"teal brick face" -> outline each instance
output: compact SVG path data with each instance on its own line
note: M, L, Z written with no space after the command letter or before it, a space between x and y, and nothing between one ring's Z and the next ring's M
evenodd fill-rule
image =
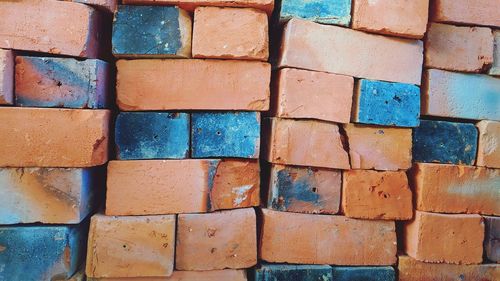
M291 18L300 18L325 24L332 24L344 26L349 26L351 19L351 0L282 0L281 2L280 21L287 20Z

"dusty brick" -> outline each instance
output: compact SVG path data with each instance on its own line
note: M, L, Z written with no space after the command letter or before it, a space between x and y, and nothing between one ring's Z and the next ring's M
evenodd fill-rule
M340 216L316 215L281 212L263 209L263 220L260 246L260 254L262 259L269 262L282 263L325 264L348 265L390 265L396 263L396 235L394 222L388 221L378 221L358 220Z
M256 215L254 209L253 208L243 209L224 211L208 214L183 214L178 216L178 221L176 251L176 270L214 270L228 268L246 268L251 267L257 263Z
M282 23L292 18L299 18L324 24L332 24L344 26L349 26L351 19L351 0L338 0L334 1L314 0L282 0L278 2L281 6L276 8L279 12L279 18Z
M231 7L254 8L266 11L269 15L272 11L274 6L274 0L122 0L122 4L132 4L155 5L175 5L180 7L189 11L194 11L195 8L199 6Z
M276 264L262 264L257 268L251 269L249 273L251 280L258 281L278 280L315 281L321 280L322 281L333 281L332 274L332 267L328 265L298 265Z
M405 252L411 257L424 262L462 264L478 264L482 262L484 230L484 225L483 220L480 215L445 214L441 214L416 211L414 220L405 223L403 231L404 245Z
M14 53L10 50L6 50L0 49L0 105L8 105L13 104L14 98L14 93L13 95L14 87Z
M198 271L174 271L172 275L168 277L147 277L125 278L92 278L86 280L90 281L154 281L247 281L247 277L245 270L234 270L228 269L226 270Z
M497 217L489 216L484 216L485 226L485 236L484 247L486 256L490 261L498 263L500 262L500 217L496 216Z
M494 168L500 168L500 142L499 144L500 136L500 122L488 121L489 120L484 120L477 123L476 126L479 130L478 151L476 165L480 166L484 166Z
M491 68L488 73L490 74L488 75L500 76L500 30L495 30L493 31L494 39L494 49L493 60L493 64Z
M268 63L259 62L212 60L118 60L117 65L117 103L121 110L130 111L154 110L235 110L267 111L269 107L271 68ZM167 73L175 73L175 75L164 75Z
M440 22L475 25L494 26L500 27L500 8L499 10L500 0L432 0L430 20Z
M371 34L340 27L323 25L293 18L286 25L284 31L278 66L298 68L335 73L362 78L414 84L419 85L421 80L421 69L423 57L423 45L421 41L400 39Z
M109 12L113 13L116 11L117 7L118 0L73 0L71 1L76 2L90 5L95 6L95 7L100 9L104 9Z

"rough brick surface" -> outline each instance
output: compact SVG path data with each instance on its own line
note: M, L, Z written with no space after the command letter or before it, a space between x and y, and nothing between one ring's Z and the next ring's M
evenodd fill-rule
M117 8L117 4L119 0L73 0L73 2L76 2L90 5L95 6L95 7L100 9L104 9L108 12L112 12L111 13L115 12Z
M333 267L333 281L354 281L358 280L363 281L395 281L396 279L394 268L390 267Z
M485 237L484 246L487 259L493 262L500 263L500 217L484 216L485 224Z
M455 23L463 25L479 25L500 27L500 9L498 9L500 2L499 0L433 0L431 7L431 14L430 18L432 21L441 22Z
M493 61L493 65L489 71L489 75L500 76L500 30L495 30L493 31L494 39L494 48Z
M351 0L323 1L325 0L281 0L281 7L276 7L279 11L280 21L286 21L292 18L299 18L324 24L332 24L345 26L349 26L351 18Z
M14 53L10 50L6 50L0 49L0 105L4 105L13 104L14 98L14 93L13 95L14 87Z
M263 264L258 268L252 269L249 274L254 281L283 280L317 281L319 280L324 281L333 281L332 276L332 267L327 265L297 265L275 264Z
M193 11L196 7L201 6L233 7L254 8L266 11L269 15L272 11L274 6L274 0L122 0L122 4L133 4L156 5L176 5L180 7L189 11Z
M484 120L477 123L476 126L479 130L478 151L477 160L476 165L480 166L484 166L494 168L500 168L500 122L497 122Z
M126 278L92 278L86 280L90 281L154 281L247 281L247 275L245 270L236 270L228 269L226 270L196 271L174 271L172 275L168 277L148 277Z

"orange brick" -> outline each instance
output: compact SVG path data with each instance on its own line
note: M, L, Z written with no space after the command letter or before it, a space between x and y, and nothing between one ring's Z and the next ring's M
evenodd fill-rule
M319 121L282 119L278 118L267 119L266 130L270 130L267 152L267 161L277 164L299 165L329 168L346 169L350 168L348 155L343 146L342 139L338 125Z
M0 167L87 167L101 165L107 162L108 156L108 130L110 114L108 110L83 110L26 108L0 107L0 144Z
M251 208L243 209L224 211L208 214L183 214L178 216L178 221L176 251L176 270L214 270L228 268L238 269L251 267L257 263L256 220L256 216L255 211Z
M274 6L274 0L122 0L122 4L132 4L155 5L176 5L185 10L192 11L199 6L206 6L229 7L233 7L254 8L266 11L269 15L272 11Z
M192 51L193 57L198 58L216 58L257 60L266 61L269 56L268 21L268 17L264 12L252 9L209 7L197 7L194 13L194 21Z
M500 194L499 190L500 184L500 170L478 167L455 165L418 163L414 165L411 173L412 185L416 198L416 209L424 211L447 213L462 213L479 214L500 215Z
M493 56L494 38L490 28L480 27L463 27L434 23L429 26L425 43L425 67L467 72L479 72L489 66L493 63Z
M349 265L390 265L396 263L396 235L394 222L388 221L378 221L358 220L340 216L316 215L281 212L263 209L263 220L260 245L260 252L262 260L277 263L322 264Z
M174 271L170 277L148 277L126 278L92 278L86 280L90 281L156 281L247 281L247 275L245 270L233 270L230 269L226 270L200 271Z
M112 13L116 11L117 7L117 4L118 0L72 0L73 2L77 2L86 4L94 6L97 8L101 8L107 10L107 11Z
M397 172L362 170L351 170L343 172L342 199L342 206L344 213L347 217L369 219L400 220L411 219L413 215L412 194L409 186L407 177L405 171Z
M86 273L88 277L129 277L168 276L172 275L174 265L175 231L176 220L174 215L158 216L112 217L96 215L91 218L87 256Z
M275 100L273 100L273 115L277 117L286 118L309 118L341 123L349 123L351 114L354 86L354 79L348 76L288 68L278 70L278 75L276 85L276 94L274 94Z
M117 65L117 103L121 110L128 111L155 110L238 110L265 111L269 109L269 101L270 91L269 87L271 72L270 64L263 62L233 61L223 60L154 60L143 59L141 60L118 60Z
M484 231L484 225L482 217L478 215L459 215L441 214L416 211L415 218L404 225L404 247L407 254L411 257L424 262L441 263L466 264L477 264L482 262Z
M6 48L49 53L55 54L94 58L98 55L99 51L98 47L101 34L99 29L100 25L100 19L98 14L92 7L77 3L60 1L44 0L22 0L20 1L4 1L0 2L0 17L2 20L0 23L0 48Z
M407 169L411 167L412 151L412 129L398 128L378 127L349 124L344 127L347 134L349 144L351 164L353 169L365 169L390 170Z
M432 1L430 18L432 21L441 22L476 25L493 26L500 27L500 9L498 8L500 5L500 0L435 0Z
M14 98L13 90L14 88L14 56L12 50L6 50L0 49L0 105L13 104Z
M500 142L499 144L500 136L500 122L488 121L489 120L484 120L477 123L476 126L478 128L479 132L478 152L476 165L480 166L484 166L494 168L500 168Z

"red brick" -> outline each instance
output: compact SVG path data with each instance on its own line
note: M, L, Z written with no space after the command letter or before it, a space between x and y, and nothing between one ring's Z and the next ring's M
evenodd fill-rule
M148 277L126 278L93 278L87 280L89 281L154 281L247 281L247 275L245 270L234 270L229 269L225 270L201 271L174 271L170 277Z
M489 120L484 120L477 123L476 126L478 128L479 132L478 152L476 165L480 166L484 166L494 168L500 168L500 142L499 144L500 136L500 122L488 121Z
M14 98L13 92L14 86L14 56L12 50L6 50L0 49L0 105L8 105L13 104Z
M196 7L201 6L233 7L254 8L266 11L269 15L272 11L274 6L274 0L122 0L122 4L132 4L155 5L176 5L183 9L185 9L189 11L193 11Z
M500 9L498 8L500 5L500 0L432 0L430 19L433 21L462 24L492 26L500 27Z
M97 8L99 8L107 10L107 11L112 13L116 11L118 2L118 0L71 0L74 2L82 3L94 6Z

